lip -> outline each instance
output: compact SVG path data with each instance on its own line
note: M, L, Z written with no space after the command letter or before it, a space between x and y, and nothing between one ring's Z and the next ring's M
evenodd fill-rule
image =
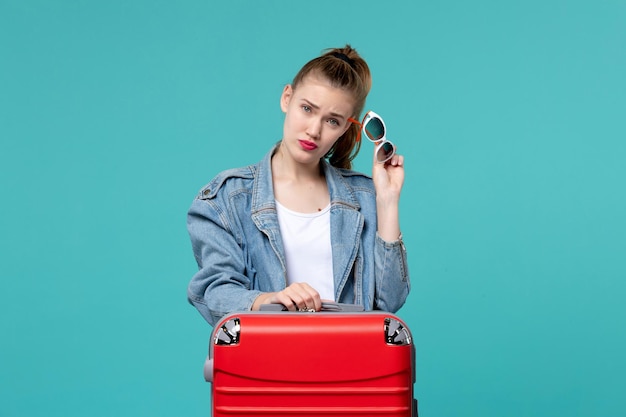
M300 145L303 149L307 151L311 151L317 148L319 146L313 142L306 140L299 140Z

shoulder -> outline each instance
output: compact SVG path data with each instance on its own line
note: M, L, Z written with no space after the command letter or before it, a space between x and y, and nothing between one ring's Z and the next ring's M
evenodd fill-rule
M366 212L375 211L375 189L373 181L371 177L358 171L333 167L326 163L325 170L327 178L327 182L331 196L331 201L342 203L346 206L351 207L357 210L362 210Z
M331 167L331 170L344 182L352 188L369 190L373 190L374 188L372 177L361 172L349 169Z
M242 167L234 168L223 171L219 173L209 182L200 189L196 197L203 200L212 199L224 192L231 192L243 188L250 188L258 169L258 164L255 164Z

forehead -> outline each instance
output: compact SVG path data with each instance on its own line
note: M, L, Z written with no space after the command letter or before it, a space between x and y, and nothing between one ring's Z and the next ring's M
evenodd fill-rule
M294 98L297 100L304 100L317 107L321 110L339 114L347 117L351 116L354 109L355 100L351 92L331 85L331 83L323 78L314 76L307 76L300 82L294 92Z

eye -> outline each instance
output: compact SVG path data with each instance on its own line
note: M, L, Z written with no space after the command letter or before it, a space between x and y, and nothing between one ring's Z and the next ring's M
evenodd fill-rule
M330 124L333 126L339 126L340 124L338 120L336 119L329 119L328 122Z
M304 112L310 113L312 109L311 108L310 106L306 105L302 105L302 108Z

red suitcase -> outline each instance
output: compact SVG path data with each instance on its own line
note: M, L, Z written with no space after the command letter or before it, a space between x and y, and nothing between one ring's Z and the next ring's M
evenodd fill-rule
M414 346L408 327L395 315L383 312L286 312L261 311L236 313L225 316L215 327L205 367L205 379L212 383L213 417L260 416L300 417L305 416L378 416L417 417L417 402L413 399L414 369Z

